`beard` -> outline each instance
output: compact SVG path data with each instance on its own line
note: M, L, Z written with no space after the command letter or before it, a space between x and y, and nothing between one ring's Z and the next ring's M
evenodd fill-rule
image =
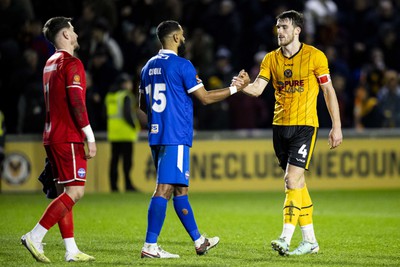
M285 39L283 40L282 40L278 38L278 45L281 46L286 46L293 42L294 38L294 36L293 35L289 36L287 35Z
M182 41L181 41L179 46L178 47L178 55L182 57L184 56L185 51L186 47L184 42Z

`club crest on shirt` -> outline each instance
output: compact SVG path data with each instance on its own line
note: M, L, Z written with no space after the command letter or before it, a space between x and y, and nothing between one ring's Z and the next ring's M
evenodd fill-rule
M86 174L86 170L84 168L80 168L78 171L78 176L81 178L85 177Z
M287 78L293 77L292 76L292 71L290 69L286 69L284 72L284 76Z
M73 77L73 84L80 84L81 80L81 77L77 74L76 73Z
M151 127L151 133L153 134L157 134L159 130L158 124L152 124Z

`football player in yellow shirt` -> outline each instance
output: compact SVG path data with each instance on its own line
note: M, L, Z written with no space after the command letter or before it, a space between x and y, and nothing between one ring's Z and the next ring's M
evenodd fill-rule
M323 52L312 46L299 42L299 36L303 27L303 15L297 11L291 10L284 12L277 16L277 33L279 48L267 54L262 61L258 77L243 90L246 94L257 97L262 94L267 85L271 80L275 91L275 105L273 123L273 139L274 149L280 165L284 171L285 191L286 197L284 202L283 215L284 219L283 230L279 238L271 242L271 247L281 255L300 255L319 252L319 246L314 233L312 217L313 205L305 181L305 172L308 168L313 152L316 140L318 127L317 104L317 96L321 87L332 122L332 128L329 134L329 145L332 150L342 143L342 134L337 97L331 81L327 59ZM297 223L302 231L303 240L297 248L289 252L290 243Z

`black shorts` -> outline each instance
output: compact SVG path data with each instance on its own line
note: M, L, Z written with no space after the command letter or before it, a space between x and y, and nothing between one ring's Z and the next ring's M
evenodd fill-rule
M303 168L307 170L314 150L317 137L318 128L310 126L283 126L273 125L273 142L275 153L278 159L280 167L285 170L288 163L295 166Z

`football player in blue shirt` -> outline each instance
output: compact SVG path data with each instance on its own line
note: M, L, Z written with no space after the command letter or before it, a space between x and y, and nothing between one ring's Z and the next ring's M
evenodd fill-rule
M164 222L168 202L172 195L175 210L181 222L194 242L196 253L202 255L219 243L219 237L207 238L200 234L188 198L189 174L189 155L193 137L193 109L192 94L205 105L220 101L241 90L249 83L249 79L245 80L241 78L243 70L234 78L238 87L234 86L210 91L206 90L202 82L198 77L195 68L189 60L179 56L184 52L185 44L184 32L178 22L169 20L159 24L157 28L157 36L162 46L158 54L151 58L143 68L141 74L140 92L142 99L142 110L145 102L149 130L148 137L153 159L157 172L157 186L149 205L148 214L148 224L145 242L141 252L141 258L179 258L179 256L165 251L158 246L157 240Z

